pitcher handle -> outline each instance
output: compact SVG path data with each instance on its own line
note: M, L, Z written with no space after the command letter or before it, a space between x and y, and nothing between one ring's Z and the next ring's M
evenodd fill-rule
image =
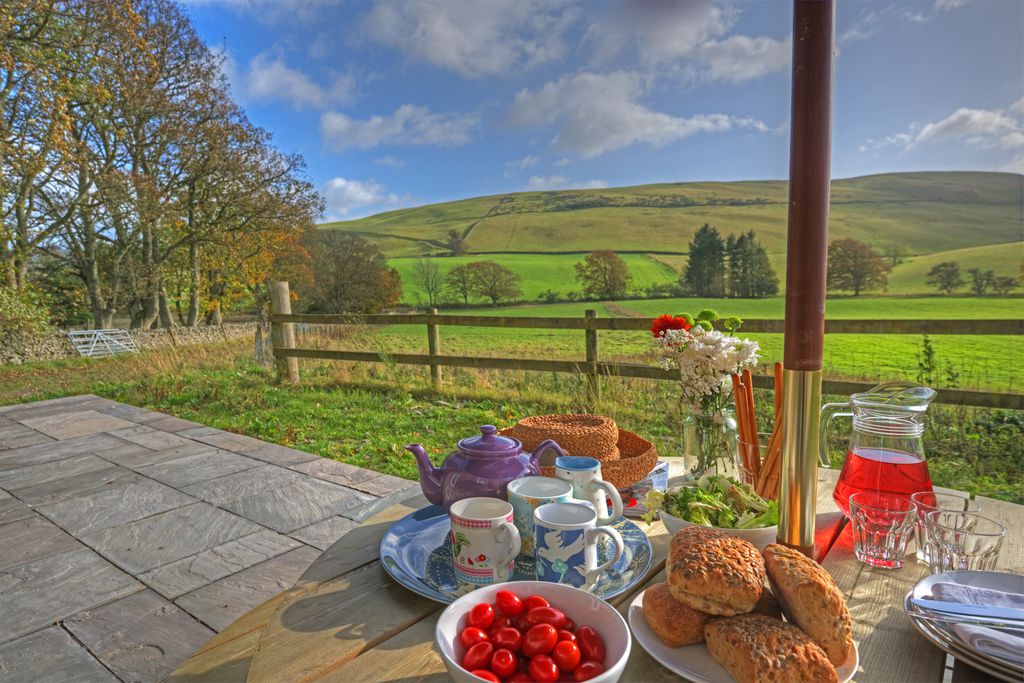
M495 581L506 581L510 578L507 566L514 561L521 551L521 537L518 531L513 524L503 520L497 527L496 539L505 547L512 551L500 559L495 559ZM508 536L511 542L507 542L500 540L502 535Z
M828 454L828 426L832 419L836 417L852 417L853 413L849 402L844 402L840 403L831 403L823 405L820 412L819 435L819 460L822 467L831 468L831 461Z
M601 573L615 564L620 558L624 551L624 544L621 535L614 528L607 526L599 526L585 531L585 544L589 545L597 543L600 536L604 535L609 537L615 546L615 551L611 559L600 565L592 568L586 567L586 581L585 588L588 592L593 590Z
M606 518L600 518L596 521L599 526L607 525L616 521L622 514L622 503L621 496L618 491L610 482L602 480L594 480L592 483L597 490L597 495L601 495L599 490L603 490L609 500L611 500L613 509L610 512L610 516ZM596 506L599 499L595 497L594 501Z

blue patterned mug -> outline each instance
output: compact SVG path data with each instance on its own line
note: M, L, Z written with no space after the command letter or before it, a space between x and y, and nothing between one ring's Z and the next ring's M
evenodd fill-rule
M530 476L512 480L508 485L508 499L513 509L515 526L521 537L521 555L532 560L534 555L534 510L542 505L554 502L570 502L573 497L573 489L571 483L557 478L538 476Z
M597 514L592 505L581 503L559 503L543 504L534 511L535 533L535 570L537 580L567 584L590 591L594 588L601 573L616 563L625 551L621 535L611 527L597 525ZM598 566L598 539L603 536L608 537L614 545L615 549L611 559Z

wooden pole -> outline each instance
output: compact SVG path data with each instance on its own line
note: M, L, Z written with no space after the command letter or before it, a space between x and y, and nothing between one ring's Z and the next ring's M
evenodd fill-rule
M586 328L585 333L585 348L587 368L588 396L591 410L595 410L601 398L601 385L597 367L599 350L598 333L597 328ZM587 319L597 319L597 310L589 309L584 312Z
M439 325L432 323L427 323L428 341L428 352L430 356L437 356L440 352L440 342ZM442 381L441 366L434 364L430 364L430 372L432 385L435 390L439 389ZM432 316L436 316L439 310L435 308L429 308L428 313Z
M813 555L816 493L816 474L824 329L829 208L832 81L834 38L834 0L794 0L790 167L784 356L782 477L781 481L779 541Z
M291 314L289 283L280 281L271 281L269 284L272 314L280 314L287 315ZM272 322L271 333L273 348L295 349L295 338L294 325L290 323ZM293 383L299 383L298 359L293 357L281 358L275 356L278 380Z

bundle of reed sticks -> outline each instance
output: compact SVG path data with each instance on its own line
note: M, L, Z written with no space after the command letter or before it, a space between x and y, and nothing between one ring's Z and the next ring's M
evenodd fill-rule
M780 476L783 420L782 411L783 368L782 363L776 362L774 369L775 380L774 395L774 426L763 455L759 440L753 393L752 377L749 370L744 370L742 375L732 374L733 394L735 403L739 442L740 463L744 471L741 478L753 486L758 494L766 498L777 500Z

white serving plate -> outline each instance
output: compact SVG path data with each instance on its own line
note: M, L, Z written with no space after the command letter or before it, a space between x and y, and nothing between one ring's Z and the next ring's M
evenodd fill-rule
M657 661L673 672L695 683L734 683L733 677L713 659L703 643L674 648L667 647L649 627L642 611L643 591L631 602L628 612L628 621L636 642ZM852 679L858 669L859 655L855 642L852 653L844 664L837 668L839 683L846 683Z
M927 639L944 651L980 670L1004 680L1019 681L1024 675L1024 670L1011 662L982 653L969 647L948 624L920 618L916 615L922 610L910 602L911 598L929 598L932 594L932 586L937 583L957 583L969 586L1015 593L1024 593L1024 576L1002 572L960 570L931 575L918 582L905 597L904 608L916 629Z

